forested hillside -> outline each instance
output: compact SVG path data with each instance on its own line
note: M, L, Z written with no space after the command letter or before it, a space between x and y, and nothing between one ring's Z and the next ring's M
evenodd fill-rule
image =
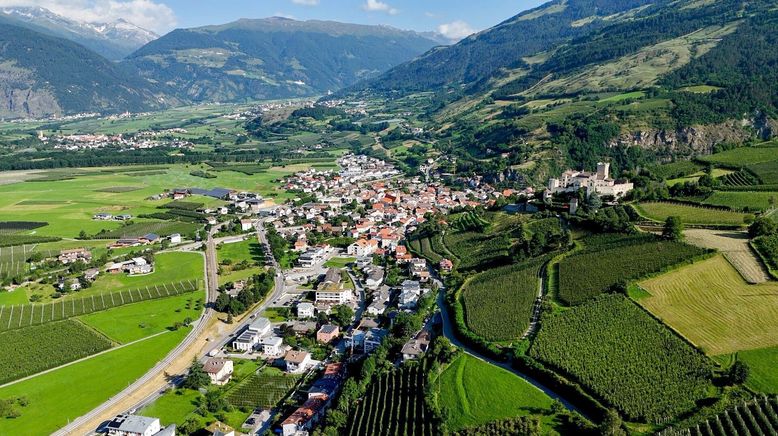
M125 63L139 69L143 76L168 86L171 91L184 98L195 101L244 101L254 99L293 97L320 94L330 90L334 91L362 79L375 76L398 64L411 59L438 44L435 40L413 32L402 31L383 26L364 26L322 21L297 21L278 17L259 20L241 20L226 25L177 30L143 47L129 57Z
M75 43L63 39L41 34L25 28L13 25L9 19L1 18L0 23L0 40L4 41L0 49L0 98L0 117L41 117L56 114L65 114L81 112L96 112L141 111L163 106L163 102L159 100L146 82L119 66Z

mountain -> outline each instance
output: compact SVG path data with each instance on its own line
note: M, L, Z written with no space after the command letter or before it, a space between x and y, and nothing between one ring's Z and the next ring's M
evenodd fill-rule
M255 20L244 19L224 25L176 30L146 45L128 57L125 62L140 70L143 76L166 86L177 95L192 101L231 101L308 96L336 90L362 79L373 77L394 66L410 59L439 44L439 40L412 32L398 30L390 27L347 24L328 21L300 21L274 17Z
M457 157L458 170L493 175L489 180L513 179L539 182L567 167L592 169L602 158L611 161L616 173L662 162L668 162L778 135L778 11L773 0L721 0L714 2L699 0L556 0L519 15L449 47L440 47L339 93L341 97L375 93L393 99L419 91L437 91L426 113L446 153Z
M17 21L17 25L42 33L67 39L82 45L110 60L119 60L146 44L160 37L152 32L121 19L108 23L90 23L73 20L56 14L44 8L38 7L5 7L0 10L0 14Z
M110 61L71 41L43 34L15 25L15 21L0 16L0 60L0 117L6 118L23 117L41 117L86 112L110 112L139 111L162 107L166 102L163 96L123 66Z

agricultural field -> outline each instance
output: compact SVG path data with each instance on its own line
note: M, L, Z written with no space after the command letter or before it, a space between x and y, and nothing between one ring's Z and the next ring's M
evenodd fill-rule
M704 254L705 250L680 242L663 241L655 238L649 240L638 239L627 239L627 245L622 245L617 242L613 245L606 245L600 250L590 250L567 257L558 264L559 274L559 284L558 297L565 303L571 305L579 304L626 281L635 280Z
M715 164L727 165L737 167L741 167L745 165L749 165L776 160L776 155L778 148L775 143L767 143L757 146L736 148L701 158L701 160Z
M0 332L0 348L4 351L0 356L0 385L27 376L109 349L112 345L111 341L93 330L76 321L66 320L12 331Z
M728 409L703 423L691 428L669 434L673 435L700 436L737 436L760 435L773 435L778 433L778 397L759 397L741 403Z
M539 274L543 264L536 261L528 264L518 264L492 269L471 278L461 291L461 295L467 327L478 335L490 341L509 341L520 339L529 326L538 292Z
M664 422L696 407L696 402L709 394L711 387L712 365L706 357L682 340L628 299L620 295L603 296L566 311L544 318L539 334L530 349L530 355L582 384L588 390L623 413L629 420L645 422Z
M232 243L223 243L217 246L217 258L220 263L227 260L234 264L240 263L244 261L258 265L264 264L265 254L261 246L257 241L255 237L250 237L244 241Z
M403 367L379 378L373 380L363 399L349 418L348 435L357 435L400 434L410 436L430 436L438 434L438 430L432 425L430 413L427 409L424 396L424 387L427 375L424 368L418 365Z
M206 165L178 165L152 167L147 171L132 171L143 167L123 167L56 170L35 173L38 181L11 180L16 183L0 184L0 221L25 221L35 217L35 221L48 222L47 226L24 232L14 236L76 237L82 229L88 234L96 234L102 230L115 230L122 226L121 221L92 221L92 216L98 212L137 215L160 213L158 207L170 202L166 199L154 201L146 200L150 196L162 193L167 189L183 187L194 187L209 189L218 187L257 192L265 196L280 199L290 198L292 194L286 192L274 181L292 173L309 168L312 164L301 163L269 168L251 176L235 171L221 171L212 173L218 177L207 179L190 175L193 170L211 168ZM199 196L191 196L186 202L204 203L208 207L223 204L220 200ZM38 241L14 241L14 245ZM136 217L135 222L145 221ZM39 180L47 175L50 179Z
M441 236L437 234L430 237L422 237L418 239L409 240L410 247L414 252L429 260L431 262L435 264L439 263L444 257L440 254L439 254L435 248L436 244L432 243L436 239L441 242ZM439 250L442 243L441 243L437 244Z
M768 235L755 238L753 241L753 246L765 261L769 268L774 271L778 270L778 235Z
M723 354L778 345L778 283L772 282L749 286L724 257L720 255L639 283L652 296L640 299L639 303L685 337L711 355Z
M440 406L444 411L448 428L453 431L484 424L499 419L549 412L553 400L534 386L508 371L480 360L464 353L451 363L441 374L436 382L439 386L438 401Z
M762 183L768 185L773 185L778 184L778 160L755 163L748 166L748 170L755 174ZM773 148L774 153L778 151L778 147Z
M469 230L481 231L491 224L479 216L476 212L471 211L460 214L452 219L449 225L454 229L462 231L471 231Z
M718 250L732 264L748 283L754 284L763 283L769 280L769 275L763 264L754 254L749 244L748 234L744 231L697 229L688 229L684 231L685 241L699 247Z
M137 222L105 232L100 232L94 235L95 238L102 239L116 239L140 237L152 233L165 237L177 233L186 236L192 235L203 226L186 222L150 221L148 222Z
M759 349L741 351L737 353L737 359L746 363L750 369L750 373L746 382L747 386L756 391L767 394L778 395L778 371L776 371L776 365L778 365L778 347L770 347Z
M0 306L0 331L13 330L66 319L129 304L169 297L187 293L197 290L200 285L200 282L183 282L179 283L164 284L107 293L93 294L79 298L62 299L46 304L32 304Z
M266 368L258 373L250 376L244 380L227 394L227 399L234 407L246 407L250 408L263 407L269 408L275 406L283 397L287 395L298 381L298 377L284 373L275 368Z
M759 211L765 211L771 207L770 202L772 198L778 206L778 192L763 191L755 192L733 191L717 191L712 194L703 201L703 204L715 206L727 206L738 210Z
M666 183L668 186L672 186L676 184L690 182L696 182L706 173L700 171L681 177L666 180ZM715 178L727 176L734 173L735 171L716 168L714 168L711 173L711 177Z
M651 220L664 223L668 216L679 216L684 224L709 225L744 226L747 214L710 207L706 207L667 202L643 202L634 205L636 210L644 217Z
M508 263L509 259L510 240L504 235L490 235L482 233L469 231L465 232L457 231L459 232L447 232L443 239L446 246L457 259L459 259L458 269L463 270L478 270L487 269L492 266Z
M177 331L164 334L102 354L78 363L0 389L0 398L26 397L30 404L19 408L20 416L14 419L0 419L0 434L15 434L21 428L30 434L49 434L67 424L68 421L82 415L113 396L142 375L182 341L190 329L182 329Z
M187 319L194 320L198 319L202 311L204 295L200 293L186 293L177 296L145 301L126 305L103 311L96 312L78 317L80 321L99 331L114 341L124 344L167 330L177 323L182 323Z

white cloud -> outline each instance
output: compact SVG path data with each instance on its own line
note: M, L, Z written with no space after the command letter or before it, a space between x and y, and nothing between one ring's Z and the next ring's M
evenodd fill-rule
M159 3L154 0L0 0L0 7L25 6L35 6L45 8L55 13L75 20L89 22L110 22L123 19L136 25L160 33L164 33L174 28L177 21L174 11L163 3Z
M460 40L476 32L469 24L461 20L457 20L450 23L441 24L438 28L438 32L448 38L454 41Z
M319 5L320 1L318 0L292 0L292 3L299 5L308 6L315 6Z
M386 3L379 0L367 0L363 7L364 10L372 12L383 12L392 15L397 15L400 11Z

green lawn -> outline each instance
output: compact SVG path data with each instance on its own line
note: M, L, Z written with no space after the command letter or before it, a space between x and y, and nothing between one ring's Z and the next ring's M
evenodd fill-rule
M202 310L195 310L197 300L204 300L203 292L198 291L168 298L146 301L90 314L79 317L81 321L98 330L119 343L126 343L164 331L178 322L183 322L187 317L195 321L200 315Z
M705 173L701 171L690 175L683 177L667 180L666 183L668 186L672 186L676 184L690 182L697 182ZM734 171L716 168L712 170L711 175L714 179L715 178L721 177L734 172Z
M264 259L264 254L261 246L257 241L255 237L251 237L245 241L226 244L222 244L218 247L217 254L219 263L223 260L228 259L235 263L239 263L243 261L256 262L262 263Z
M165 284L188 280L193 282L204 279L204 259L201 253L193 252L168 252L155 255L155 270L152 274L137 276L131 276L124 274L101 274L90 288L78 292L76 296L82 296L94 293L113 291L124 289L133 289Z
M145 373L181 341L190 330L183 329L137 343L8 387L0 389L0 398L8 398L24 396L29 400L29 405L20 409L21 416L17 418L0 420L0 434L48 434L65 425L68 421L84 414L117 393Z
M327 261L323 266L330 268L345 268L347 265L356 261L356 258L350 257L334 257Z
M751 371L746 384L754 390L770 394L778 394L778 347L767 348L737 352L738 359L747 363Z
M670 216L679 216L684 224L715 225L744 225L744 220L747 214L724 210L712 209L683 204L664 202L647 202L634 205L636 209L642 216L654 221L663 222Z
M516 416L537 413L538 409L548 411L553 400L538 389L512 373L468 355L462 355L449 365L439 378L440 391L439 400L447 418L447 423L450 430L456 430L497 420Z
M759 146L749 147L741 147L714 154L700 159L709 162L719 164L732 165L740 167L742 166L776 160L776 153L778 153L778 148L775 143L766 143Z

